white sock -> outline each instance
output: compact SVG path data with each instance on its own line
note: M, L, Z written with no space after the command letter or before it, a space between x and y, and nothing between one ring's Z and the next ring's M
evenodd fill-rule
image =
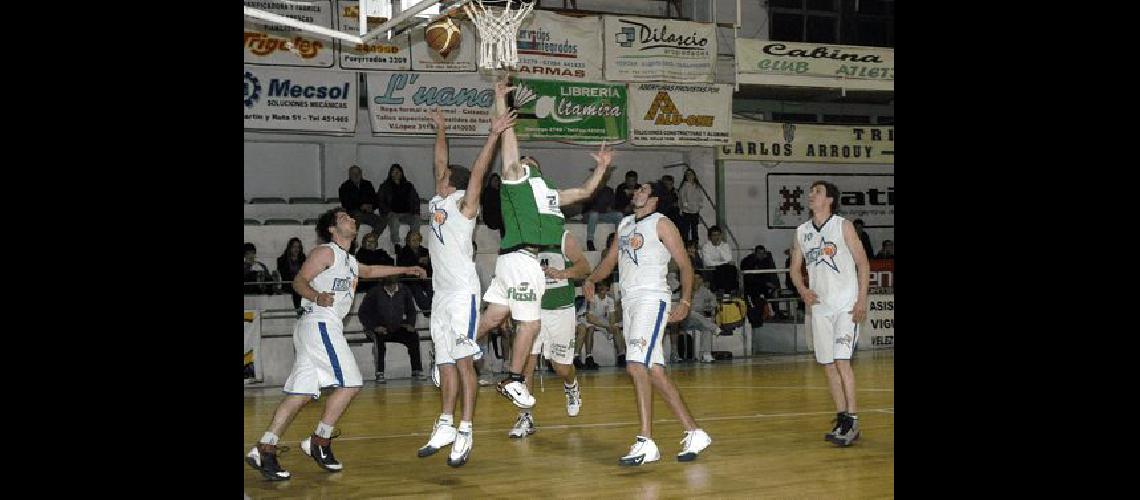
M279 437L271 432L266 432L262 437L259 442L260 444L277 445Z
M472 428L472 424L471 421L461 421L458 430L461 432L471 432Z
M439 422L449 426L453 425L453 414L441 414L439 418Z
M333 427L320 421L316 429L315 434L321 437L326 439L331 438Z

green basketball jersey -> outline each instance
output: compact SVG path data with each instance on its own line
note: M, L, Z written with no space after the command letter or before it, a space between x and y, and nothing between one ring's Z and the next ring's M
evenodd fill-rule
M575 294L574 284L569 279L554 279L546 277L546 288L541 300L541 310L555 310L574 306ZM560 270L564 270L570 265L571 261L565 254L565 235L569 231L565 231L558 247L548 247L542 250L537 256L542 266Z
M521 179L514 181L503 180L500 188L501 208L505 233L499 245L502 250L511 250L525 245L559 247L564 229L564 217L560 209L560 201L556 188L542 177L539 169L523 164L524 174Z

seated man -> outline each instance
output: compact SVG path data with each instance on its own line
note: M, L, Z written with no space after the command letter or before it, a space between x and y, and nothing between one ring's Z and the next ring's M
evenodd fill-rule
M777 298L780 288L779 277L773 273L765 273L763 274L744 274L743 279L744 294L749 308L749 320L753 327L762 326L764 319L763 313L770 299ZM763 245L757 245L753 253L741 260L741 271L775 269L775 264L771 255Z
M247 242L243 244L244 252L244 282L249 283L272 282L273 278L270 272L265 264L257 260L256 251L256 246L251 243ZM273 285L268 283L263 285L257 284L247 284L243 286L244 294L271 294Z
M621 316L616 312L616 302L610 294L610 285L608 281L603 281L596 284L596 294L593 301L589 301L585 306L585 313L579 320L576 345L585 347L585 358L582 364L582 368L588 370L597 370L598 366L592 357L593 335L597 330L616 340L622 340L620 328L617 324ZM619 353L623 355L621 359L624 361L624 350L615 351L615 355ZM616 350L618 342L615 342Z
M704 279L698 274L694 274L692 306L687 317L680 324L680 333L693 330L700 331L700 345L701 349L700 358L701 362L712 362L711 345L712 335L718 334L720 329L713 319L718 302L715 296L705 285Z
M421 380L425 378L422 369L419 337L415 330L416 310L410 291L393 277L387 277L381 282L382 286L375 287L365 296L358 311L360 321L366 332L373 341L373 353L376 367L375 382L386 383L384 375L384 360L386 352L386 342L400 343L406 346L409 354L413 380Z
M362 247L356 251L356 258L360 264L394 266L396 261L383 249L379 248L379 233L374 232L365 234L362 238ZM358 284L356 294L365 294L374 288L380 282L376 281L363 281Z
M342 206L360 223L369 225L373 233L379 234L386 227L385 220L375 213L376 208L377 193L370 181L363 179L361 168L354 164L349 170L349 178L338 188L338 195Z
M709 287L716 293L734 293L738 290L737 271L731 248L723 238L723 232L719 226L711 226L708 231L708 241L701 248L700 254L705 266L713 269Z

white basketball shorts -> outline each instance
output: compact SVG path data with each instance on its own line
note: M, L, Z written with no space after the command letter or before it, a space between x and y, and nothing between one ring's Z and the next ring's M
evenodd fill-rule
M520 250L512 253L501 255L497 258L494 277L483 298L487 302L508 306L511 311L511 317L518 321L530 321L539 320L541 315L541 299L545 290L545 275L536 256L528 252Z
M457 360L478 354L481 350L475 339L479 316L478 293L441 293L437 291L433 296L431 308L430 331L434 347L436 365L453 364Z
M575 350L575 337L576 315L573 306L562 309L552 310L541 310L541 328L538 336L532 347L531 355L541 354L547 359L560 364L572 364Z
M627 348L626 361L642 363L648 368L655 364L665 365L663 353L663 339L671 304L668 295L658 297L650 296L640 296L635 299L626 297L622 300L623 326L623 332L627 342Z
M837 360L851 360L858 337L858 327L853 321L853 315L846 311L833 312L827 308L814 307L811 315L812 337L815 355L818 363L829 364Z
M284 392L293 395L309 395L315 399L319 398L321 389L328 387L361 387L363 383L355 358L343 334L343 323L338 320L330 320L325 318L303 317L295 325L293 339L296 356L292 371L283 388Z

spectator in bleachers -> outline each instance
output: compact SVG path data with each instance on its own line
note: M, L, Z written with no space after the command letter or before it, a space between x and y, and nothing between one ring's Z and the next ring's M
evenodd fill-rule
M500 197L501 177L498 173L491 173L488 179L480 200L481 206L481 216L485 225L490 229L499 231L501 239L505 234L504 222L501 211L501 201Z
M432 269L429 252L422 244L423 239L419 231L410 231L405 238L405 245L397 248L396 263L400 265L417 266L423 267L427 272L427 277L417 281L404 282L412 294L418 307L430 317L431 300L433 292L431 286Z
M379 233L367 233L362 238L362 247L356 251L355 255L359 263L369 265L378 265L395 266L395 260L385 250L378 247ZM357 287L356 294L365 294L377 285L380 282L372 280L360 281Z
M861 219L855 219L853 222L854 227L860 239L866 256L870 256L874 255L873 246L869 235L864 231L864 221Z
M698 233L700 222L700 213L704 200L704 194L700 188L700 183L696 176L695 171L691 168L686 168L679 191L679 206L681 215L677 225L683 240L688 241L699 241Z
M257 260L256 251L256 246L246 241L243 246L244 250L244 277L243 282L248 283L259 283L272 281L272 277L266 265ZM245 294L272 294L272 285L268 284L248 284L242 286Z
M885 240L882 242L882 246L878 254L874 255L876 259L893 259L894 256L893 251L893 240Z
M633 195L640 187L638 180L638 172L631 170L625 174L625 182L619 185L615 190L615 195L613 209L626 215L632 214L633 210L631 202Z
M615 193L614 189L602 183L595 192L594 196L585 204L586 208L587 232L586 236L587 242L587 251L595 251L596 249L593 241L597 223L600 221L611 224L617 225L624 216L622 212L614 209L615 201Z
M420 222L419 218L420 210L420 198L413 184L406 179L402 167L398 164L392 164L387 178L381 185L378 192L378 203L381 213L386 215L390 237L394 249L399 244L399 224L403 223L410 226L409 231L418 233Z
M283 293L291 293L294 309L300 310L301 296L292 289L292 282L295 278L306 258L301 240L297 237L293 237L288 240L287 246L282 255L277 258L277 270L281 281L285 282L282 286Z
M657 211L661 213L672 221L677 222L680 220L679 195L678 191L674 186L674 177L671 175L663 175L660 180L666 190L666 194L660 198L660 205Z
M772 272L762 274L743 274L743 280L744 292L748 307L749 320L753 327L762 326L764 318L763 314L769 299L777 298L780 287L778 276ZM753 270L776 269L775 264L771 255L763 245L757 245L753 253L742 259L740 266L741 271Z
M713 318L715 314L718 302L715 296L705 284L704 279L698 274L694 274L692 306L687 317L681 322L680 327L681 333L696 330L700 333L701 362L711 362L711 336L719 334L719 328Z
M704 265L713 269L710 280L711 288L715 293L731 293L738 290L737 277L737 272L731 248L723 238L723 232L719 226L714 226L708 229L708 240L701 248L701 255Z
M382 233L386 225L385 220L375 213L377 192L370 181L363 179L361 170L356 164L349 168L349 178L339 187L338 194L342 206L360 223L369 225L374 233Z
M618 350L620 344L624 348L624 341L619 323L621 319L618 314L614 297L609 294L611 285L607 279L596 284L596 292L594 298L584 305L585 313L580 320L576 330L577 345L583 348L585 357L580 367L586 370L597 370L599 366L594 360L592 355L593 343L593 335L597 330L614 340L615 348L615 355L621 353L624 361L624 349Z
M690 261L692 267L695 274L701 275L707 282L709 273L699 252L699 246L697 240L687 240L685 243L685 249Z
M422 368L419 337L415 328L417 311L410 291L393 277L385 277L381 286L373 288L365 297L359 308L358 315L365 332L373 341L373 352L376 368L375 379L376 383L387 383L384 374L386 347L387 342L403 344L408 349L413 379L420 380L425 379Z

